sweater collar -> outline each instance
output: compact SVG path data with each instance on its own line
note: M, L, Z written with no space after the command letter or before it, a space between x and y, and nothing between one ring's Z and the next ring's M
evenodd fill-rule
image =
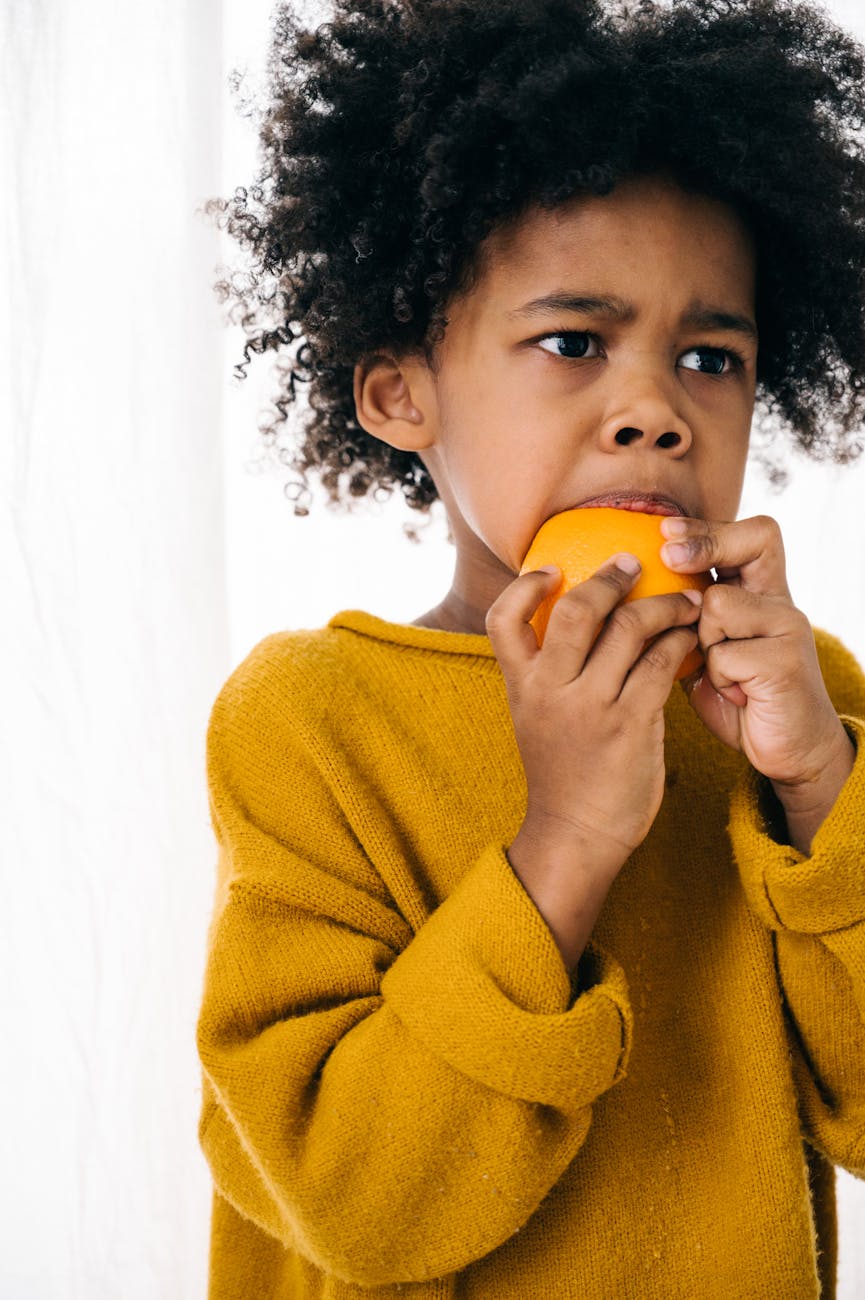
M338 612L329 621L327 627L342 628L378 640L402 646L453 654L490 658L495 658L489 636L478 634L446 631L390 621L361 610L351 609Z

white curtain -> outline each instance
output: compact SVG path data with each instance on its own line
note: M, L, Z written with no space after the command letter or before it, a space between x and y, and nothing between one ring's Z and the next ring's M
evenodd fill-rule
M360 607L394 619L411 619L437 602L449 582L453 556L439 515L421 547L402 539L400 502L342 519L316 503L309 519L293 519L278 475L255 473L257 413L271 393L267 362L254 365L245 386L230 380L240 334L223 328L211 288L216 265L235 254L195 212L206 198L248 181L255 160L252 127L237 115L227 79L231 68L249 66L251 89L260 76L270 3L203 0L118 5L105 0L0 0L0 101L2 301L0 348L0 574L2 578L0 806L0 1105L0 1296L20 1300L204 1300L211 1182L196 1141L200 1088L194 1036L216 864L204 785L204 735L209 708L226 675L260 637L279 628L319 625L339 608ZM759 470L750 471L740 514L771 513L783 527L793 597L817 625L837 633L865 664L865 464L846 470L818 469L798 458L787 493L773 496ZM841 1300L865 1295L865 1185L839 1172ZM860 0L834 0L830 11L865 39Z
M2 154L2 345L0 349L0 626L0 764L2 917L0 921L0 1295L9 1300L191 1300L205 1294L209 1178L196 1144L199 1087L194 1032L212 890L213 853L203 777L203 738L208 709L229 665L222 468L223 334L210 284L219 241L194 211L221 183L220 121L225 97L220 5L208 0L116 4L110 0L3 0L0 40L0 150Z

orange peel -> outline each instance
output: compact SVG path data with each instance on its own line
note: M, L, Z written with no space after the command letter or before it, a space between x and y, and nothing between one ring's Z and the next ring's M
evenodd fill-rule
M694 589L704 591L714 582L710 573L685 574L673 571L663 561L659 550L667 540L660 530L664 516L610 507L583 507L562 512L552 517L541 526L531 544L521 567L520 574L548 565L560 567L563 576L558 586L540 604L531 620L540 647L543 643L552 608L565 592L592 576L616 554L625 551L636 555L642 566L640 575L620 603L655 595ZM703 653L697 647L685 657L676 674L677 681L698 670L704 663Z

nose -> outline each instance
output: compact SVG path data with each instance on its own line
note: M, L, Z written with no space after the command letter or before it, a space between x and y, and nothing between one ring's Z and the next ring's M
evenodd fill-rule
M692 433L686 420L682 418L662 390L662 385L645 380L639 389L632 388L626 401L616 403L615 409L602 426L601 443L604 450L613 451L620 447L639 447L667 452L669 457L677 459L687 453L692 441Z

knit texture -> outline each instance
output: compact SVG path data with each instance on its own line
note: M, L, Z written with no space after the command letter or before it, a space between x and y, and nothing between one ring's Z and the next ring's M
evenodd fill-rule
M231 675L213 706L207 737L207 780L219 858L197 1035L203 1085L199 1139L213 1178L209 1300L695 1300L826 1300L835 1294L834 1164L865 1178L865 677L838 638L814 629L828 694L857 750L854 768L806 857L785 842L768 782L702 726L678 684L665 705L667 788L656 822L615 879L582 959L570 978L549 930L505 856L526 812L526 788L502 676L488 638L394 624L359 611L344 611L323 628L269 635Z

